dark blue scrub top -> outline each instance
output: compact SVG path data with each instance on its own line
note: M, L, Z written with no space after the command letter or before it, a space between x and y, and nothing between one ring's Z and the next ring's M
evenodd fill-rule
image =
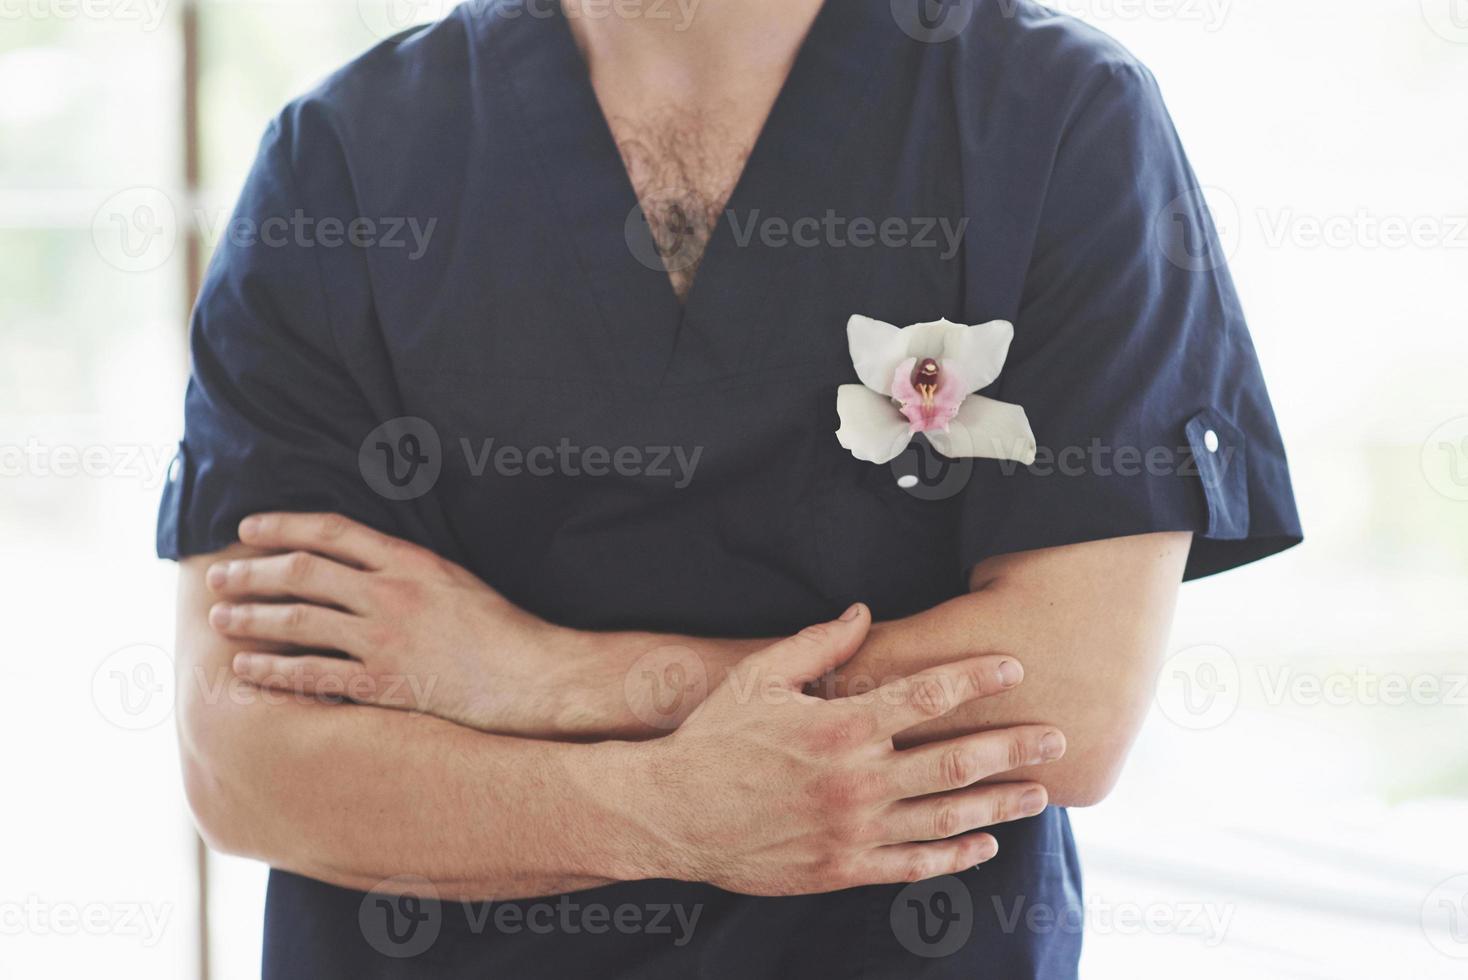
M289 106L271 126L195 309L185 437L159 522L159 553L170 558L227 547L242 516L266 509L331 509L429 546L465 565L520 605L562 625L736 636L783 635L864 599L881 619L918 612L964 591L967 570L995 554L1157 531L1194 531L1188 577L1218 573L1301 540L1282 444L1232 282L1153 77L1114 41L1027 0L927 5L887 0L832 0L819 17L718 228L684 309L639 242L635 197L556 2L466 3L441 23L380 45ZM284 977L1073 977L1080 951L1081 880L1065 811L998 827L999 857L916 897L892 886L781 900L743 897L696 884L637 882L574 895L578 907L637 908L647 928L523 907L520 929L455 904L429 905L437 933L426 949L383 947L361 894L274 871L267 905L265 976ZM1007 365L987 394L1025 407L1041 450L1034 467L988 461L938 468L921 442L891 467L859 462L837 444L836 387L855 382L844 325L855 312L891 322L1012 320L1017 328ZM849 230L739 241L749 220L901 219L911 242ZM394 485L372 461L382 424L405 454ZM527 454L525 468L476 465L487 438ZM693 935L649 926L659 906L699 912ZM691 482L657 456L662 446L701 453ZM531 449L570 446L569 464L528 466ZM950 255L940 230L966 220L960 249ZM905 466L923 479L908 490L895 481Z

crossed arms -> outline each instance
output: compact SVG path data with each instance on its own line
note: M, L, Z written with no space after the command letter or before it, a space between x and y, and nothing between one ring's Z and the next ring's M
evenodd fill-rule
M1109 792L1144 713L1191 539L1187 533L1152 534L1002 556L974 568L968 594L907 619L873 625L864 606L786 639L768 642L566 630L519 610L465 570L422 549L331 515L278 515L247 519L239 546L182 564L178 611L179 735L187 793L201 831L211 846L346 887L368 890L397 875L425 876L447 899L520 899L646 877L694 880L753 895L806 893L953 873L994 856L998 843L981 829L1055 805L1089 805Z

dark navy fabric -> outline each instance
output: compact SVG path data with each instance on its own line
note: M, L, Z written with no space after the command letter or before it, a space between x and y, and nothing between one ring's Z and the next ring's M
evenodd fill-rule
M1188 577L1220 572L1301 540L1281 439L1216 234L1150 73L1105 36L1027 0L947 4L833 0L819 16L711 243L685 306L640 248L637 200L556 2L465 3L442 22L377 47L289 106L271 126L195 309L185 439L160 512L158 549L171 558L227 547L242 516L267 509L336 510L458 560L518 604L562 625L756 637L786 634L863 599L881 619L918 612L964 591L967 570L990 555L1154 531L1194 531ZM886 886L804 898L753 899L694 884L643 881L572 895L581 910L545 929L513 928L473 907L429 903L399 912L428 917L439 931L423 950L381 946L372 898L276 871L270 880L264 961L266 977L994 977L1072 978L1080 950L1081 882L1066 813L1054 810L998 829L999 857L922 894ZM892 322L1013 320L1012 354L990 395L1025 407L1041 448L1034 467L990 461L944 464L920 443L889 467L858 462L836 443L836 387L855 382L844 327L855 312ZM699 910L691 937L646 925L656 907ZM639 928L589 928L588 907L642 910ZM846 226L803 238L742 232L834 217ZM963 18L955 35L927 30L937 9ZM901 240L857 231L860 220L904 228ZM488 450L515 449L523 466L486 462ZM505 903L534 922L537 902ZM943 227L962 230L956 249L945 248Z

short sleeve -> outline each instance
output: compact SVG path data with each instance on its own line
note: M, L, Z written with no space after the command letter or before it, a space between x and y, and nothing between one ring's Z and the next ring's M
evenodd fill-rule
M163 494L157 532L157 551L165 559L216 551L236 541L238 522L249 514L270 510L338 512L390 532L398 530L399 512L365 480L358 464L360 446L380 420L338 352L332 319L348 306L333 299L324 288L322 262L351 263L351 256L321 257L322 243L309 234L309 222L339 208L332 202L307 202L298 190L293 157L310 151L301 147L288 113L268 130L229 225L223 229L194 310L191 325L191 374L185 401L185 433ZM343 175L321 165L311 186L347 186ZM351 274L332 274L338 290L353 289Z
M1218 236L1153 78L1142 68L1128 64L1115 66L1081 99L1057 144L1007 363L990 395L1025 408L1039 447L1033 466L982 461L965 491L959 544L965 570L993 555L1161 531L1192 531L1195 535L1185 577L1195 578L1255 560L1298 543L1302 538L1281 437Z

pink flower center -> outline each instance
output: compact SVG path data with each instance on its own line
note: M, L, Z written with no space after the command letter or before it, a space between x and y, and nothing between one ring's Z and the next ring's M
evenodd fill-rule
M899 404L901 413L909 421L911 433L931 431L946 431L967 394L955 380L952 372L945 371L937 359L929 357L921 359L910 358L897 366L892 385L892 396Z

